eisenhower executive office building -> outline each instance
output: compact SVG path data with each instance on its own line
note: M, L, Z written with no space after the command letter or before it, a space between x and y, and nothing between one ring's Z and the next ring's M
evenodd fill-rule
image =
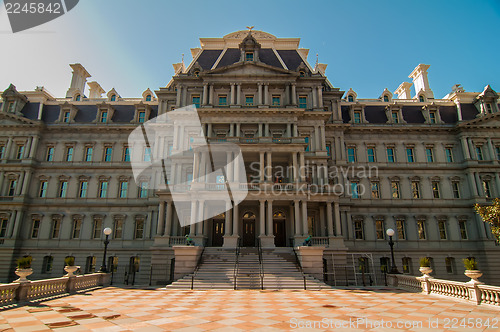
M369 269L378 273L388 264L389 252L387 228L395 229L395 262L402 273L418 275L419 257L431 257L435 277L465 281L461 259L472 256L478 259L484 282L493 283L500 270L499 250L489 228L473 211L474 203L486 204L500 195L500 140L498 95L489 85L481 92L467 92L458 84L442 99L435 98L428 79L429 65L419 64L409 75L413 82L402 82L393 94L385 88L375 99L360 99L352 89L346 92L335 87L325 76L326 64L316 63L314 67L307 62L308 50L299 47L300 38L278 38L263 31L238 31L219 38L200 38L201 47L190 49L194 60L187 66L183 63L174 64L175 74L167 85L155 91L147 90L138 98L124 98L114 89L106 93L96 81L86 82L90 75L81 64L72 64L73 76L65 98L54 97L42 87L29 91L19 91L11 84L0 97L0 282L12 281L15 259L24 255L33 256L33 279L62 276L65 256L74 256L83 273L99 270L103 249L103 229L110 226L109 265L117 271L133 265L135 282L147 283L153 266L170 266L174 253L173 246L184 242L187 233L197 245L222 248L233 253L238 242L242 247L255 247L260 243L264 249L285 252L302 243L310 234L313 246L323 246L324 271L331 272L352 265L356 273L360 259L369 259ZM149 177L134 179L130 161L129 134L139 125L167 112L195 104L208 143L233 142L241 148L248 180L242 184L248 192L246 199L226 212L189 227L181 227L170 192L190 190L186 183L204 182L204 190L215 195L231 179L198 177L199 169L192 159L179 159L180 168L174 163L168 168L169 189L153 189ZM175 138L157 136L156 153L167 158L180 148ZM203 202L191 199L195 208L192 212L203 216ZM156 277L159 281L172 280L170 275ZM343 184L344 191L330 190ZM181 127L184 135L189 135L188 128Z

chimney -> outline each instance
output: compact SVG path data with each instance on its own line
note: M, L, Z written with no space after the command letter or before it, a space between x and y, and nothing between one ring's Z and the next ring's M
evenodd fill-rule
M413 84L408 82L404 82L400 84L400 85L396 90L394 93L395 94L398 96L398 99L411 99L411 93L410 89Z
M432 91L430 88L428 79L427 75L427 71L430 66L431 65L419 64L412 72L409 76L409 78L412 78L415 86L416 97L418 97L419 93L422 91L426 98L435 99Z
M98 99L102 98L102 94L106 91L100 86L100 84L95 81L88 83L90 89L89 92L89 99Z
M87 78L91 77L91 76L81 64L77 63L78 64L72 64L69 66L73 69L73 73L70 87L69 88L66 95L66 98L72 98L76 91L78 91L83 95L84 95L84 91Z

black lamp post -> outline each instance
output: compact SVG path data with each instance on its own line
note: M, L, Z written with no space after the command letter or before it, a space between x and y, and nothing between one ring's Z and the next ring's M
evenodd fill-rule
M111 228L105 228L102 232L106 235L104 243L104 251L102 264L100 269L99 272L106 273L107 273L106 260L107 251L107 247L110 241L109 240L109 236L112 232Z
M392 237L394 236L395 232L393 229L388 229L386 232L389 237L389 244L391 251L391 262L392 260L391 268L389 272L391 274L400 274L395 263L394 252L393 248L394 244Z

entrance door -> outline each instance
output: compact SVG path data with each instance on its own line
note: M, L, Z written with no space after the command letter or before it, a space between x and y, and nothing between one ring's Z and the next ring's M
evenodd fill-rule
M285 224L285 220L281 219L277 220L273 220L273 235L275 236L274 240L276 248L277 247L285 247L286 245L286 237Z
M243 220L243 235L242 246L245 247L254 247L255 245L255 220Z
M224 219L215 219L213 220L212 239L212 246L216 247L220 247L223 245L224 225Z

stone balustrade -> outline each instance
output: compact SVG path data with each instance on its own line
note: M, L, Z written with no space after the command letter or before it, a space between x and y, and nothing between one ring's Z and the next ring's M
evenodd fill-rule
M476 282L461 282L431 278L402 275L387 274L388 285L407 290L421 292L427 294L433 294L442 296L451 297L472 302L478 304L484 304L500 306L500 287L487 285Z

